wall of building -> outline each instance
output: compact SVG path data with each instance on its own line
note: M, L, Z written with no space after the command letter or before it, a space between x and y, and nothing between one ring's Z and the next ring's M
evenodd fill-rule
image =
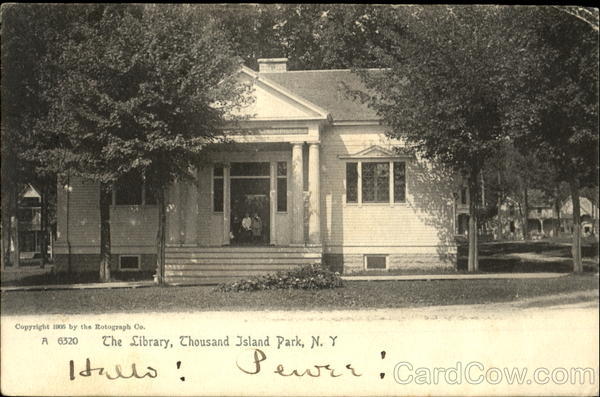
M100 247L99 184L76 177L71 177L68 184L59 185L57 191L57 239L54 246L56 269L60 271L66 270L67 260L66 258L70 250L73 271L86 271L97 266ZM156 251L155 245L158 220L158 211L156 206L146 205L111 206L110 212L111 226L111 252L115 255L123 254L142 255L154 255ZM152 258L145 261L151 263ZM114 262L116 268L117 261Z
M453 180L449 174L423 161L414 159L406 161L406 203L365 203L361 205L345 202L346 162L355 160L345 160L338 157L354 154L375 145L390 149L391 143L385 136L382 126L336 126L322 133L321 162L321 200L322 235L326 260L338 263L342 254L345 272L364 271L364 254L388 254L388 269L396 268L454 266L456 250L453 229Z

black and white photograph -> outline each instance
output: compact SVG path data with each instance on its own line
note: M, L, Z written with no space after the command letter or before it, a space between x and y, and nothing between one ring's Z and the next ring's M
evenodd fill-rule
M1 298L0 393L13 396L235 395L286 396L490 396L535 395L596 396L599 392L599 8L579 6L296 4L7 4L1 6Z

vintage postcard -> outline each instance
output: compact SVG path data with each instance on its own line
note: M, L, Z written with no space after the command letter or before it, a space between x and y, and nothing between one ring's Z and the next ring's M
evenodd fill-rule
M150 4L10 4L2 6L2 230L0 387L3 395L26 396L194 396L249 395L270 396L414 396L599 395L598 159L598 8L567 6L527 7L508 6L285 4L166 5Z

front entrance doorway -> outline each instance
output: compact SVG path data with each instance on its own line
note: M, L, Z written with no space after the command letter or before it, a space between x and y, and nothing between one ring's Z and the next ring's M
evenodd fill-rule
M269 245L270 239L270 163L252 163L231 163L230 184L231 200L230 217L231 221L230 230L230 245Z

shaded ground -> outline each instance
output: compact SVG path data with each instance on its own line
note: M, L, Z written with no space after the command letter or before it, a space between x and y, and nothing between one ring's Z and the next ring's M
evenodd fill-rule
M490 242L481 243L479 247L480 263L480 273L542 272L560 272L567 273L572 271L571 246L562 240L558 241L549 239L538 241L512 241ZM98 283L98 272L71 275L63 274L54 274L49 269L43 270L36 266L27 266L22 274L14 271L1 273L1 286L72 284L79 283ZM582 246L584 272L598 273L598 241L593 239L584 239ZM456 273L455 269L439 268L426 268L424 269L396 270L385 272L370 272L356 273L356 275L395 274L435 274ZM152 272L112 272L113 281L131 281L152 280ZM468 247L464 239L459 241L458 252L458 272L466 272Z
M128 289L29 291L10 291L1 293L2 314L52 314L61 313L68 314L87 313L195 311L244 310L320 310L417 307L448 305L487 304L503 302L516 302L529 298L554 296L560 301L560 294L583 292L576 301L596 301L598 297L598 276L590 274L583 274L547 279L477 280L395 281L358 281L346 282L344 287L331 290L310 291L300 290L285 290L227 293L217 292L214 287L207 286L185 287L155 287Z
M34 268L29 268L20 273L15 271L5 272L1 273L1 286L20 286L43 285L70 284L87 283L95 283L99 282L99 277L98 272L76 274L54 273L51 267L46 269ZM133 281L152 280L154 272L142 271L144 272L111 272L111 281Z
M571 244L549 239L537 241L513 241L487 242L479 245L480 272L572 272ZM598 241L592 239L582 240L582 251L584 272L598 272ZM464 241L460 241L458 248L458 271L464 271L467 267L468 245Z

